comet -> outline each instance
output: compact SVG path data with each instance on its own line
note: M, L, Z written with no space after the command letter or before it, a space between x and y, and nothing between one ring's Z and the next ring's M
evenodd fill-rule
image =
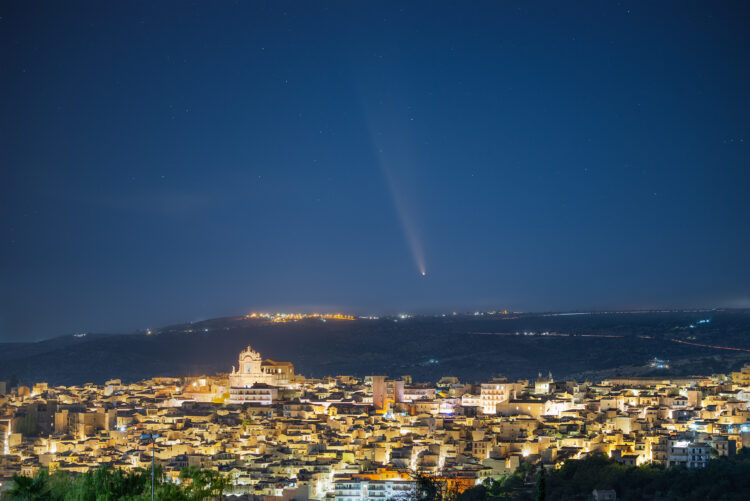
M404 235L416 266L421 276L426 276L426 264L422 244L415 226L410 212L407 208L404 198L397 188L390 170L386 167L385 163L381 158L379 162L380 167L386 180L390 195Z
M380 99L377 106L369 108L363 100L366 122L370 133L370 137L377 162L384 179L405 239L418 272L421 277L426 277L426 264L424 252L417 226L414 221L413 214L407 202L408 198L399 187L404 183L397 183L394 174L400 168L408 173L411 166L410 156L409 131L402 124L407 123L406 118L393 107L393 103L386 104Z

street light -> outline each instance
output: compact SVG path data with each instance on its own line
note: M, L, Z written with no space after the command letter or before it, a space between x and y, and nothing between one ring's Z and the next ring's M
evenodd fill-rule
M155 459L155 439L161 436L158 434L141 434L141 440L145 440L150 439L152 442L152 460L151 483L151 500L154 501L154 487L155 471L154 467Z

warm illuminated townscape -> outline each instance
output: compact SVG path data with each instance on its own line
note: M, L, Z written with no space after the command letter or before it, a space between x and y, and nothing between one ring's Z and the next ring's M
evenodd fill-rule
M750 63L750 1L539 1L260 0L58 1L0 0L0 501L750 501Z
M188 465L217 471L229 481L227 493L262 498L350 501L408 497L415 487L414 472L421 472L443 480L461 490L507 474L527 463L554 469L566 461L599 452L629 466L652 462L700 469L719 456L731 456L750 441L750 366L732 374L680 379L612 379L596 382L557 381L550 374L532 380L511 381L501 378L471 384L450 376L433 383L417 383L408 376L389 378L376 375L362 379L344 375L311 380L295 373L292 363L269 360L247 346L229 374L200 377L156 378L128 384L113 379L102 385L52 386L42 383L11 388L0 382L0 481L6 489L14 474L31 476L43 468L79 473L107 465L126 470L151 466L152 457L171 481L180 482L180 471ZM156 434L154 449L142 436Z

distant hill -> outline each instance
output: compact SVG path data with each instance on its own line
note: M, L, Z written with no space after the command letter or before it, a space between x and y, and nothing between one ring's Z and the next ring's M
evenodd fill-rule
M293 362L297 372L310 377L344 374L412 375L415 380L436 380L442 376L457 376L463 381L481 381L500 374L513 378L534 377L539 371L560 378L572 375L594 378L601 374L674 374L724 372L750 361L750 352L714 349L674 342L674 339L750 350L750 313L743 311L717 311L709 312L588 314L584 315L501 315L360 319L354 321L309 319L282 324L242 317L214 319L198 323L171 326L145 333L74 336L64 336L40 342L0 344L0 381L15 375L25 384L41 381L57 384L100 383L112 377L130 381L152 377L209 374L230 371L240 350L250 344L265 357ZM671 372L649 368L648 361L655 356L673 361Z

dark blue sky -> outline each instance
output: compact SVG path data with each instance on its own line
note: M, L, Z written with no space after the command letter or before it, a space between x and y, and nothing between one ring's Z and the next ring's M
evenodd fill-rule
M343 310L360 313L500 308L538 310L750 305L750 56L750 6L745 2L402 2L203 2L3 2L0 6L0 340L38 339L75 331L120 331L257 310Z

